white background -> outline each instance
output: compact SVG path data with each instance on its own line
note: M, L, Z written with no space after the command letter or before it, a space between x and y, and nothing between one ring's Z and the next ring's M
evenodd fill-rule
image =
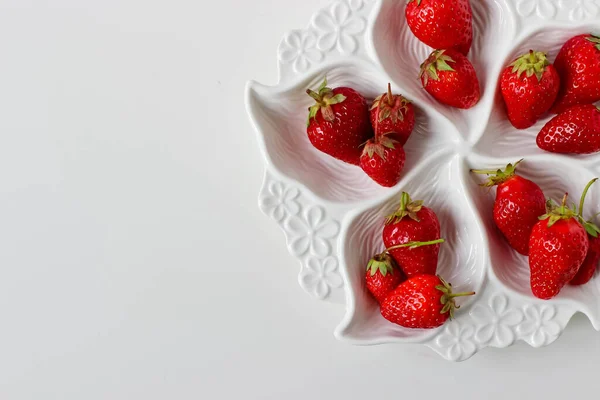
M331 334L344 313L342 307L312 300L297 284L298 265L287 252L282 232L256 206L264 166L243 106L244 83L251 78L267 84L276 84L276 47L285 30L304 27L312 14L329 0L275 1L141 0L61 1L0 0L0 361L0 399L178 399L354 399L447 397L497 399L574 397L588 393L597 382L600 336L583 316L576 316L562 337L550 347L535 350L521 343L505 350L486 349L465 363L450 364L423 346L354 347L336 341Z

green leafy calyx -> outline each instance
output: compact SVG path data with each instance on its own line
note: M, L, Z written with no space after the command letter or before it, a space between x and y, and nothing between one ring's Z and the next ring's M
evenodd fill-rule
M378 270L381 275L385 277L388 273L393 275L396 265L394 259L387 252L383 252L383 253L375 255L368 263L367 268L371 276L375 275Z
M386 159L385 148L391 149L395 149L395 146L398 142L384 134L380 137L374 140L370 140L366 143L365 148L363 151L363 154L367 154L369 158L373 158L375 154L385 161Z
M445 50L435 50L428 58L420 67L420 72L419 76L422 80L423 85L426 86L429 80L430 79L439 80L439 71L456 71L448 64L456 62L449 56L445 54Z
M307 123L307 127L310 123L310 120L316 117L318 112L321 112L323 119L329 122L333 122L335 119L335 115L331 106L335 104L339 104L346 100L345 96L341 94L334 95L332 89L327 86L327 79L325 78L316 92L308 88L306 92L310 97L314 99L316 103L309 108L309 113Z
M407 216L415 221L420 222L417 214L422 208L423 204L422 200L413 201L408 193L402 192L400 204L397 210L393 213L387 216L385 223L387 225L392 223L396 223L400 221Z
M551 228L554 224L560 220L565 220L573 218L578 218L577 208L574 203L570 209L567 205L567 201L568 195L566 192L560 205L557 205L552 199L548 199L546 205L546 214L539 217L539 220L548 220L547 228Z
M586 38L586 39L591 42L595 44L595 46L599 51L600 49L600 37L593 34Z
M441 276L437 275L442 284L435 287L438 290L443 293L442 294L440 301L443 306L442 310L439 312L442 314L449 313L449 318L452 319L454 318L454 310L460 308L455 302L454 298L459 297L475 295L475 292L470 292L452 293L452 285L444 280Z
M535 75L540 82L546 69L550 64L546 57L546 53L531 50L526 54L522 55L510 64L512 68L512 73L516 73L519 79L524 72L528 78Z
M507 165L504 170L502 169L492 170L480 170L472 169L471 171L472 173L488 175L488 180L479 185L485 187L491 187L502 184L508 180L516 175L516 167L524 160L522 159L512 164L512 163Z

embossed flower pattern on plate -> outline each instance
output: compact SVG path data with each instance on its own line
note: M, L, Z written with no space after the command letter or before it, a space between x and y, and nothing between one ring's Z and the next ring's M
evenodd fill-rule
M491 297L487 305L479 304L475 305L470 314L475 321L478 328L475 334L475 339L482 344L486 344L492 341L502 348L513 343L515 339L514 327L522 321L523 317L522 313L518 309L508 309L508 299L504 294L499 294Z
M538 306L532 305L527 305L524 309L525 320L516 328L521 335L528 337L530 344L535 347L540 347L548 344L557 338L561 331L560 325L555 321L556 311L555 307L551 305L542 305Z
M555 0L517 0L517 10L520 15L525 16L529 16L535 13L540 17L546 19L552 18L556 15L557 11Z
M305 31L291 31L286 35L279 48L279 60L285 64L292 64L293 70L297 73L306 72L313 64L321 62L324 57L323 53L315 47L317 42L315 35L311 32Z
M297 215L300 209L300 206L297 199L298 199L300 192L295 188L285 188L281 182L271 181L268 186L268 193L260 199L261 208L274 219L279 222L283 220L286 216Z
M306 210L302 217L294 216L290 217L285 223L286 229L290 236L290 241L289 246L293 255L300 256L309 252L313 255L325 257L331 254L331 246L328 239L334 238L339 233L339 226L337 222L325 219L325 212L323 208L319 206L315 206Z
M473 340L474 332L474 327L467 325L462 325L455 321L448 323L442 334L439 335L437 339L437 345L447 353L447 358L454 361L469 358L476 352L477 348Z
M591 18L597 16L600 10L600 7L597 0L560 0L560 8L569 10L569 18L574 21L581 21L587 18Z
M339 1L332 6L329 10L324 10L316 15L313 21L313 25L319 32L319 37L317 41L318 48L324 51L331 50L335 48L342 53L350 54L355 52L358 44L356 36L362 33L365 29L365 20L361 17L354 16L351 11L350 7L346 2Z
M300 283L308 292L313 294L317 299L324 299L329 295L332 288L339 288L343 285L343 281L338 271L338 260L334 257L328 257L322 260L311 257L308 260L305 266L299 276Z

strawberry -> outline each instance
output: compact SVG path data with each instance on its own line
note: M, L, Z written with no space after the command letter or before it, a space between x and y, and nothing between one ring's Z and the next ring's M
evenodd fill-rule
M534 226L538 222L538 218L546 212L545 206L546 202L543 192L537 184L516 174L516 168L522 159L513 165L509 163L505 170L471 170L475 173L485 174L491 177L480 186L487 187L498 186L493 209L493 218L496 225L508 242L515 250L524 255L529 255L529 239Z
M327 88L327 80L325 79L319 88L317 93L307 88L307 94L317 102L309 108L308 124L307 133L310 141L315 148L336 158L351 164L359 165L361 153L361 145L373 135L369 120L369 111L366 99L353 89L346 87L340 87L333 89Z
M594 275L600 262L600 237L597 236L595 237L588 235L589 244L589 248L585 259L582 265L579 270L575 276L569 283L571 285L582 285L590 281Z
M565 111L551 119L542 129L539 133L536 140L538 147L543 150L556 153L567 153L586 154L600 151L600 109L594 105L590 104L586 105L577 105L569 108Z
M554 65L561 79L561 87L556 101L551 111L558 114L564 111L569 107L574 105L595 103L600 100L600 81L597 76L600 76L600 37L584 34L572 38L564 44L556 58Z
M452 293L452 286L437 275L419 275L409 279L401 284L385 298L381 305L380 310L383 317L389 321L407 328L431 329L441 326L449 319L453 318L455 309L460 307L455 304L455 297L475 295L475 292L461 293Z
M379 303L404 280L404 275L398 267L393 259L386 251L373 257L369 262L367 266L366 279L366 286L369 291Z
M574 278L585 260L589 246L588 233L578 220L575 205L572 210L566 206L567 194L565 194L561 206L552 205L552 201L548 201L548 211L533 228L529 244L530 249L529 258L531 288L534 295L541 299L550 299L558 295L563 286Z
M435 50L421 66L420 73L420 79L424 89L437 100L442 103L456 108L467 109L476 105L480 98L480 91L479 82L474 67L464 55L454 50Z
M386 134L390 137L396 140L403 146L406 142L414 129L415 123L415 117L414 108L410 101L400 95L394 95L391 90L391 86L388 82L388 92L381 95L375 99L370 111L370 120L376 137Z
M437 217L433 210L423 206L423 201L412 201L408 193L403 191L399 208L392 214L387 217L383 232L383 241L389 252L408 278L422 274L436 274L440 245L443 241L440 237L440 225ZM431 245L414 248L398 247L411 242L417 242Z
M384 135L378 138L370 139L366 144L360 159L360 166L367 175L380 185L386 187L391 187L396 185L400 179L401 173L403 169L405 161L405 153L401 145L396 141Z
M545 53L532 51L519 57L503 71L500 81L501 91L507 110L510 122L516 129L525 129L535 124L539 118L551 108L557 96L560 86L560 79L553 65L549 63Z
M414 35L425 44L435 49L442 49L453 48L465 55L469 53L473 38L472 10L469 0L409 0L405 12L407 23Z
M575 276L569 283L572 285L581 285L587 283L593 276L600 261L600 228L590 221L585 221L582 216L584 200L590 187L599 179L596 178L589 182L584 191L581 198L578 217L588 234L589 248L584 262Z

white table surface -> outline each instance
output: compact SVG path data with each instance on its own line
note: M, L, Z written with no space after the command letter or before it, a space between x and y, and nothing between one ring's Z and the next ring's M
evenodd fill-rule
M505 350L486 349L464 364L450 364L422 345L355 347L336 341L331 333L343 314L343 307L312 300L297 284L298 265L287 252L282 232L257 208L257 195L263 175L263 164L243 104L244 83L251 78L270 85L276 82L276 47L285 30L305 26L311 14L329 0L277 1L138 0L68 1L1 0L0 5L0 259L0 399L178 399L337 399L438 398L445 393L459 399L556 398L593 393L600 350L600 336L583 316L576 316L562 337L549 347L536 350L522 343Z

